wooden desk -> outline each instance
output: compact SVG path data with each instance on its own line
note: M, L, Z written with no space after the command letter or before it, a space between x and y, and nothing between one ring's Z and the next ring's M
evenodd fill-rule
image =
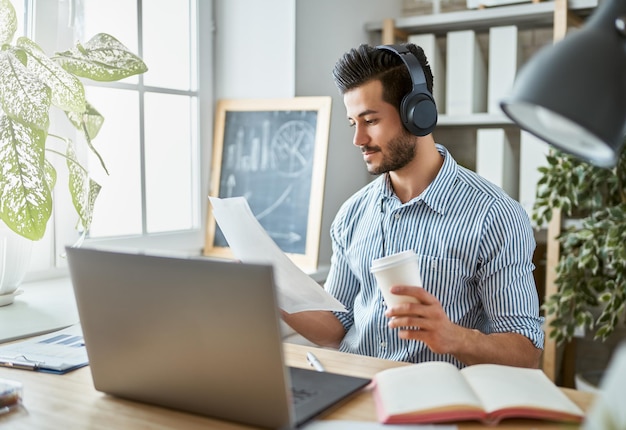
M248 427L195 415L120 399L96 391L93 387L89 366L61 376L13 369L0 368L0 377L20 381L24 387L24 408L0 417L0 427L7 427L15 430L60 429L64 430L79 429L174 429L178 430L199 429L244 429ZM386 368L402 366L406 364L367 357L348 354L319 348L315 353L328 371L370 378L377 372ZM368 390L364 390L324 415L323 419L376 421L373 398ZM497 428L516 429L557 429L565 426L534 420L508 420ZM290 366L309 367L304 354L312 348L299 345L285 344L286 361ZM565 393L587 411L593 399L591 394L564 388ZM477 429L486 427L474 422L459 424L460 429Z

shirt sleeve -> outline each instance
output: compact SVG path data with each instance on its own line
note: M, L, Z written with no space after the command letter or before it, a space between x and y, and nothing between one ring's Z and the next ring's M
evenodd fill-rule
M359 291L360 285L358 280L351 269L345 252L346 248L345 239L342 232L345 231L344 220L346 213L345 207L339 211L331 226L330 232L332 248L332 253L330 269L324 286L326 290L346 307L347 312L334 312L337 317L344 327L346 332L354 325L354 302Z
M513 332L521 334L530 339L537 348L543 349L544 341L544 333L542 327L543 319L539 315L539 304L538 295L533 275L534 266L532 259L536 244L531 224L525 211L518 203L507 199L497 199L485 219L483 239L479 253L480 263L479 275L480 283L480 292L484 308L490 320L493 332Z

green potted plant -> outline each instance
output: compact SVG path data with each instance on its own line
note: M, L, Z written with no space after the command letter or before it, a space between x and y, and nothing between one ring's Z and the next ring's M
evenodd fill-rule
M77 145L84 145L98 157L105 172L107 168L93 144L104 119L87 100L81 78L107 82L146 72L147 68L143 61L112 36L102 33L96 35L85 44L77 43L73 49L47 56L36 43L25 37L19 37L13 42L17 27L16 12L10 0L0 0L0 104L2 108L0 112L0 220L11 230L27 240L34 241L43 238L52 210L53 189L56 181L56 172L48 157L62 157L66 162L69 174L69 189L79 220L79 230L87 231L91 223L94 204L101 187L89 176L89 170L80 163L77 154L81 152ZM52 106L61 110L83 138L78 139L48 134ZM51 138L64 142L65 151L54 150L48 143Z
M575 220L568 226L566 222L558 238L560 246L560 256L556 271L555 282L558 291L546 300L543 307L547 315L554 316L551 322L552 334L559 345L571 340L577 328L589 330L597 340L605 341L623 322L626 299L626 151L622 152L616 167L609 169L597 167L554 150L547 157L547 165L540 168L541 177L538 183L536 199L533 209L533 220L539 225L544 225L552 218L553 208L560 208L564 219Z

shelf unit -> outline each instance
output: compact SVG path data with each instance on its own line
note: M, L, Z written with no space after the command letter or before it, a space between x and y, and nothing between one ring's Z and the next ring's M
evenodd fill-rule
M512 126L513 122L503 114L475 113L476 114L464 115L447 115L445 114L439 115L437 123L438 127L469 126L481 127L500 126Z
M559 8L559 0L538 2L473 10L460 11L428 15L423 15L391 19L367 23L364 27L368 33L380 33L382 37L381 42L385 44L392 43L398 38L403 39L409 34L425 33L444 34L449 31L469 29L480 30L485 30L493 26L516 25L521 28L533 28L545 26L552 26L557 22L556 15ZM598 0L569 0L566 5L565 14L570 25L578 25L598 4Z
M367 23L364 28L370 36L372 44L391 44L406 41L410 35L430 33L442 38L449 31L470 30L488 32L489 28L495 26L515 25L521 30L530 30L544 28L552 28L553 43L565 37L568 27L579 27L598 5L598 0L560 0L544 1L534 0L529 3L435 14L392 18ZM503 114L475 113L474 114L459 116L442 114L439 118L438 127L453 135L459 130L474 130L485 127L500 127L508 129L519 129ZM573 378L573 364L568 352L559 351L554 340L550 338L549 318L546 318L546 338L542 360L542 368L549 378L555 381L560 367L560 374L564 375L565 383L570 385ZM555 280L560 248L556 238L561 231L561 219L559 210L555 210L552 220L545 233L546 256L546 266L544 297L550 297L556 290ZM559 355L563 355L562 365L559 366Z

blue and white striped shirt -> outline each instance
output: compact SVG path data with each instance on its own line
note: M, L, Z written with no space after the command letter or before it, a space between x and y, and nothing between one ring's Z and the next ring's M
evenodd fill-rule
M454 356L434 354L423 342L398 339L397 330L388 328L383 298L370 271L371 261L377 258L410 249L418 253L423 287L437 298L451 321L464 327L477 329L484 333L516 332L528 337L536 347L543 348L544 336L541 326L543 319L539 315L538 297L532 273L534 267L532 260L535 244L533 232L527 215L522 207L499 188L473 172L458 165L443 146L436 145L444 160L443 166L435 179L421 195L404 204L394 194L386 174L366 185L342 205L331 227L333 251L330 272L325 285L326 290L344 304L349 312L336 314L347 332L340 346L341 351L401 361L414 362L442 360L464 367Z

